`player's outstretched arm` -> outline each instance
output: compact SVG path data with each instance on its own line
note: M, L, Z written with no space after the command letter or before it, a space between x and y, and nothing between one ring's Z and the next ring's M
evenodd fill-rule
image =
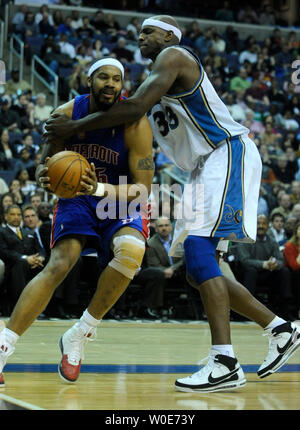
M69 137L79 131L88 131L101 128L111 127L122 124L132 123L138 120L156 104L164 94L166 94L179 75L185 67L183 55L178 49L171 47L162 51L158 56L154 64L152 72L139 88L134 95L121 103L117 103L106 112L97 112L89 115L76 121L71 120L64 115L52 115L46 124L47 136L50 141L57 135L63 134L64 136Z

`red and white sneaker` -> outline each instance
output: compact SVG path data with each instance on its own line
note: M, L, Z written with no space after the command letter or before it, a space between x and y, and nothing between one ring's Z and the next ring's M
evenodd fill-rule
M96 328L91 330L87 333L80 327L80 323L76 322L60 339L58 344L62 354L62 358L59 364L58 369L59 374L64 381L74 383L78 378L80 373L81 363L84 357L84 348L88 340L93 340L90 338L96 334Z
M5 387L5 383L4 378L2 371L6 363L8 357L14 352L15 348L8 343L5 338L3 331L0 334L0 388L4 388Z

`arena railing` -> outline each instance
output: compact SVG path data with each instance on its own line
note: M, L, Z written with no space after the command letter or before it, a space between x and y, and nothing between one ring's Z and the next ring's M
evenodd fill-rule
M5 32L5 25L4 21L0 20L0 59L3 59L4 52L4 48Z
M18 67L20 79L21 80L23 79L23 75L24 55L24 43L17 35L13 34L12 33L10 40L9 61L9 69L10 71L14 69L15 68L14 63L14 61L16 56L19 60L19 67Z
M36 77L53 95L54 100L53 103L55 109L58 105L58 85L59 79L58 75L49 68L46 63L45 63L36 55L35 54L32 58L31 67L31 87L34 88L34 78ZM37 62L40 67L42 67L45 72L51 75L54 79L54 84L52 85L37 71L36 66L37 68Z
M75 97L79 95L80 95L75 89L71 89L69 93L69 101L73 99Z

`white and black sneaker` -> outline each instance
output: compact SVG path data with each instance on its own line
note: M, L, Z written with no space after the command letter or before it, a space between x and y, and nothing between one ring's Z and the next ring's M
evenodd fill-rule
M258 376L262 378L266 377L280 369L295 352L300 345L300 327L291 322L287 322L280 325L271 330L267 328L265 335L269 336L269 351L267 356L257 372Z
M208 362L205 366L191 376L176 380L175 385L176 390L184 392L208 392L232 390L244 386L246 383L246 379L242 369L236 358L234 358L220 354L216 351L211 351Z

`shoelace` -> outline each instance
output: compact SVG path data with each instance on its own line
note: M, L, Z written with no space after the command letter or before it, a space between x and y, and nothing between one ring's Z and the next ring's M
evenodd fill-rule
M205 368L205 371L210 370L211 370L215 363L214 360L216 354L214 353L210 353L210 354L198 362L197 361L197 365L200 365L207 361L208 361L206 365L204 366L199 370L190 376L191 378L195 375L197 374L199 377L203 372Z
M279 334L275 334L270 330L271 331L267 331L261 335L264 336L268 336L269 347L269 351L266 358L265 358L264 362L268 360L269 356L273 353L274 349L276 349L277 344L281 337L281 335Z
M93 332L91 332L89 337L85 335L86 336L82 336L82 334L78 333L77 334L73 334L72 339L69 340L70 343L72 343L72 348L68 355L68 362L73 365L78 365L81 359L84 359L84 348L88 341L93 341L96 339L97 335L96 330Z

